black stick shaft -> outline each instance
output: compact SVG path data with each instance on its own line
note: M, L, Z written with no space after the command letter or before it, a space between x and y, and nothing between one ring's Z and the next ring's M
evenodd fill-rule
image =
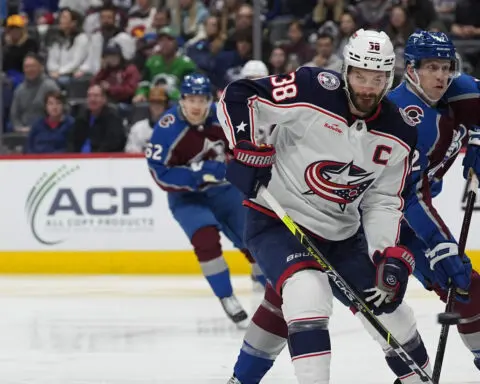
M471 219L476 198L476 189L478 186L478 181L475 174L470 173L468 197L459 241L459 256L463 257L465 251ZM432 377L434 383L439 384L440 377L447 343L450 325L448 324L442 324L437 350ZM445 310L445 312L453 312L454 305L455 287L450 287L448 290L447 300Z

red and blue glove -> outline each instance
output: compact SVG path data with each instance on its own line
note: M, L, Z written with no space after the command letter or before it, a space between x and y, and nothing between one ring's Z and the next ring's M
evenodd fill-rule
M226 178L235 186L249 198L255 198L261 186L267 186L271 179L272 167L275 161L276 155L274 147L267 145L259 147L248 141L240 141L234 149L234 159L228 163L226 173Z
M472 168L479 179L480 177L480 127L474 125L469 131L469 136L467 150L463 162L463 175L465 179L468 179L469 169Z
M379 313L389 313L395 310L399 301L401 302L406 292L409 277L412 273L415 267L415 262L413 254L407 249L401 246L385 248L383 252L376 251L373 256L373 261L376 267L376 280L375 287L366 290L363 292L370 294L365 300L369 303L371 302L377 308Z

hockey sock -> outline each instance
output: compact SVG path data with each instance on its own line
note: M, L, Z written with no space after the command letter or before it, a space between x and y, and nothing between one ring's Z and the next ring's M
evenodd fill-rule
M267 284L263 301L256 311L246 332L241 350L234 368L234 374L239 379L242 384L258 384L272 366L276 358L285 347L288 330L281 311L282 299L274 290L271 285Z
M328 324L333 305L332 300L333 296L328 279L321 271L310 269L304 269L296 272L285 281L282 291L283 304L282 309L288 328L288 345L298 384L328 384L330 380L330 370L331 350Z
M199 229L192 237L191 242L203 273L212 289L215 295L219 298L224 298L232 295L233 291L231 283L229 270L224 258L223 259L218 229L214 226L210 226Z
M288 325L288 333L289 331L288 343L291 357L294 365L297 378L300 384L313 382L314 379L318 384L329 383L330 371L331 347L328 327L328 318L318 317L291 320Z
M412 384L421 383L420 377L413 372L403 361L401 358L396 355L392 350L386 353L386 360L390 368L397 376L403 384ZM423 342L420 336L417 332L413 339L404 345L402 346L410 355L416 363L428 372L431 372L431 369L427 352Z

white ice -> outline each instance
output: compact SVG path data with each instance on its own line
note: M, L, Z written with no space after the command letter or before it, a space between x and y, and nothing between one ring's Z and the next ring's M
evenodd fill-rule
M225 384L231 373L242 339L242 332L236 330L225 317L217 299L213 297L205 281L199 277L153 277L100 276L96 277L0 277L0 384ZM380 351L349 311L337 304L331 323L333 356L332 361L332 384L392 384L394 379L387 367ZM436 324L436 313L443 311L443 304L432 294L424 290L413 280L406 299L414 307L420 330L433 361L440 327ZM456 330L451 329L442 375L441 384L480 383L480 373L474 368L471 355L463 346ZM288 352L284 351L263 382L273 384L295 383ZM251 313L261 297L251 293L251 283L247 277L234 277L234 286L238 297Z

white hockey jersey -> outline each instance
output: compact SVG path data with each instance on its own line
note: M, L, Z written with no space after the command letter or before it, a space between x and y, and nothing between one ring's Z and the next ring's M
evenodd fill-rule
M255 142L255 129L260 125L277 124L269 141L276 147L277 157L268 189L292 218L304 228L325 239L335 241L346 239L357 232L362 222L369 246L370 253L397 244L403 205L402 194L406 179L410 173L411 153L415 147L417 135L416 130L391 102L384 99L373 115L363 121L350 114L343 81L338 73L317 68L302 67L289 75L273 76L256 80L241 80L231 83L224 92L217 108L218 118L232 147L238 142L244 140ZM270 207L259 197L246 205L262 210Z

